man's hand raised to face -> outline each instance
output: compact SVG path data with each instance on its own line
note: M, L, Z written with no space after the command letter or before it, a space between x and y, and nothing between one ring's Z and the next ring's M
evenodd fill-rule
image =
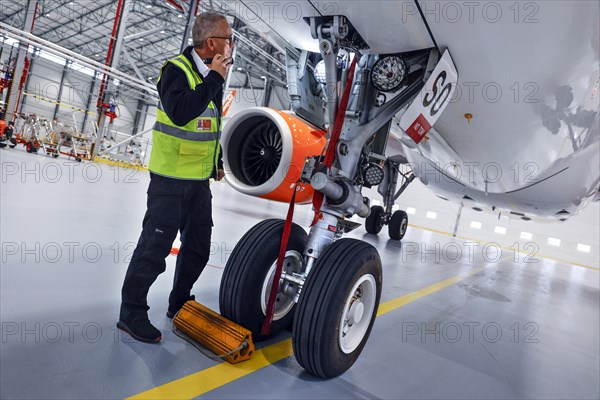
M213 58L211 66L211 69L217 72L225 79L232 62L232 57L226 57L220 54L216 54Z

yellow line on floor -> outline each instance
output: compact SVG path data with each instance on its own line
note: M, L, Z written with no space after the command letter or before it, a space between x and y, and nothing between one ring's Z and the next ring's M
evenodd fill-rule
M94 161L109 165L132 169L140 171L147 171L149 170L145 167L138 165L115 161L110 160L103 157L95 157Z
M133 396L127 399L190 399L196 397L241 378L274 363L293 355L291 339L287 339L256 351L251 360L236 364L223 363L184 377ZM452 277L416 291L380 304L377 317L411 303L419 299L448 287L484 270L486 267L480 267L462 274ZM499 261L499 263L510 257L510 256Z
M402 307L419 299L428 295L436 292L463 280L466 278L483 271L486 267L480 267L463 274L458 275L414 292L405 295L388 301L379 305L377 316L383 315L398 308ZM499 263L508 258L508 257L499 261Z
M544 258L559 262L566 264L582 267L598 271L600 271L600 268L592 266L570 261L554 257L536 253L531 257L539 256L540 258ZM448 236L454 237L451 233L421 226L417 225L409 224L409 226L418 229ZM454 238L475 242L481 244L482 241L475 239L463 236L458 235ZM503 246L499 245L500 248L505 251L514 252L514 250Z
M553 257L551 256L547 256L540 254L540 257L548 259L559 262L564 264L568 264L572 265L586 268L591 269L596 271L600 271L600 268L583 264L578 263Z
M293 353L291 339L287 339L256 351L250 360L237 364L233 364L223 363L176 380L129 398L130 399L190 399L201 395L245 376L292 355Z

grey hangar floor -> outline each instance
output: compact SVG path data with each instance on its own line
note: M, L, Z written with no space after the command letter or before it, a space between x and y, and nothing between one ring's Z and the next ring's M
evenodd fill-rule
M355 365L345 374L332 380L319 380L303 371L292 355L271 363L268 348L289 339L289 332L257 345L267 356L261 369L225 365L215 370L222 362L209 359L171 332L171 324L165 315L176 256L167 259L167 269L149 291L150 319L164 334L159 345L137 343L115 328L120 301L120 290L128 260L140 233L149 177L147 172L31 155L19 149L1 150L1 217L2 262L0 280L0 317L2 324L0 397L6 399L110 399L136 396L150 398L254 398L258 399L435 398L600 398L600 285L598 268L577 266L540 258L535 263L507 251L494 261L474 250L474 257L427 254L406 255L406 243L440 243L443 249L466 248L464 240L412 226L402 244L388 240L386 232L374 237L360 228L348 235L371 243L378 249L383 263L384 284L381 303L389 305L389 311L378 317L366 347ZM236 242L250 227L267 218L284 218L288 206L240 195L224 183L214 183L213 189L213 249L211 259L193 291L198 301L218 311L218 289L224 265ZM312 217L311 206L299 206L294 220L306 228ZM241 369L245 376L236 377Z

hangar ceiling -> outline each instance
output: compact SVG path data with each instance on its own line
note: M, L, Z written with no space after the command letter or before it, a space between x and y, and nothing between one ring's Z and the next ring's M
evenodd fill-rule
M158 67L167 59L179 53L190 8L190 0L135 0L130 2L121 54L117 68L131 76L152 82L158 74ZM33 34L41 38L73 51L98 62L104 62L108 49L117 8L119 2L110 0L80 1L58 0L39 0ZM232 25L236 39L236 51L235 78L231 82L232 87L249 87L251 77L256 78L267 77L273 85L286 86L285 55L281 50L268 42L257 32L237 17L233 1L205 0L200 2L198 12L211 10L220 12L226 15ZM25 0L11 1L2 0L0 4L0 20L4 23L23 30L27 5ZM4 35L0 40L6 40Z

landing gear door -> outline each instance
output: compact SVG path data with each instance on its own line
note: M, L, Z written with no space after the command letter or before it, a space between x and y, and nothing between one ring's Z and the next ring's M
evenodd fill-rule
M403 115L400 120L400 128L417 144L424 138L439 118L450 102L456 89L458 78L458 73L449 51L446 50L423 88Z

